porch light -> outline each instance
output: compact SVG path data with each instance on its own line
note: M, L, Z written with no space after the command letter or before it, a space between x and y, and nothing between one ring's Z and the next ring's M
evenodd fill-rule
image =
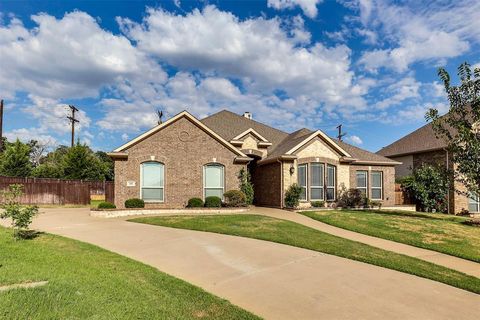
M295 167L293 165L289 168L291 169L289 170L291 175L293 175L295 171Z

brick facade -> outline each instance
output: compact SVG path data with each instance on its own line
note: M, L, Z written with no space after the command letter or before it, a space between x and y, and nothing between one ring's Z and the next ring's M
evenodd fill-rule
M115 161L115 203L118 208L123 208L125 200L140 197L140 166L142 162L154 160L164 164L165 186L163 203L146 203L146 208L180 208L185 206L188 200L193 197L203 198L203 168L205 164L212 163L222 164L225 168L225 191L239 188L237 174L245 164L234 164L234 153L186 118L182 118L144 140L127 149L128 159ZM127 187L127 181L135 182L135 186Z
M367 197L371 198L370 190L371 171L381 171L383 174L383 198L380 202L385 206L395 206L395 167L391 166L376 166L354 165L350 165L350 188L357 188L356 171L367 171L368 173L367 185L368 191Z
M282 187L281 180L282 172L281 174L282 167L279 162L273 162L255 168L255 172L252 175L252 182L254 186L255 194L255 205L273 207L282 207L282 199L283 195L281 188Z

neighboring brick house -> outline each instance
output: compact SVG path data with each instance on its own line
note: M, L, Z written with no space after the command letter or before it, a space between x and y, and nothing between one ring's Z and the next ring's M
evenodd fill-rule
M297 183L303 187L301 206L309 206L311 201L320 200L334 203L342 189L359 188L371 199L380 201L386 206L393 206L395 202L394 179L397 162L328 137L321 131L302 129L290 134L253 120L250 113L240 115L224 110L201 120L184 111L108 154L115 160L115 204L122 209L125 199L137 197L145 199L147 207L179 208L185 206L189 198L195 197L204 198L209 195L222 196L225 191L239 188L237 176L241 168L247 168L251 174L255 192L254 204L275 207L284 207L284 193L292 183Z
M436 137L431 122L387 146L376 153L401 163L396 166L396 178L401 178L411 174L413 170L415 170L425 164L437 165L451 170L455 165L449 159L449 155L446 149L446 144L444 140ZM479 212L480 204L478 197L469 198L450 190L448 197L449 206L448 207L448 212L457 214L463 209L467 209L471 212ZM464 190L463 186L456 182L454 187L458 190Z

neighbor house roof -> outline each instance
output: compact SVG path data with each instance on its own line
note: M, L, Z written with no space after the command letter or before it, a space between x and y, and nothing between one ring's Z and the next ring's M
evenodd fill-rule
M437 150L445 148L446 146L444 139L439 139L436 137L431 122L387 146L378 151L377 154L387 157L406 155L411 154Z
M201 120L202 122L225 139L229 141L235 138L241 133L243 133L251 128L267 140L273 144L268 150L268 156L261 161L268 161L291 155L296 147L301 147L303 143L317 136L322 136L335 149L345 157L354 159L356 163L365 163L393 165L398 163L380 155L350 145L331 138L320 131L313 131L306 128L301 129L289 134L285 132L226 110L223 110L208 117Z

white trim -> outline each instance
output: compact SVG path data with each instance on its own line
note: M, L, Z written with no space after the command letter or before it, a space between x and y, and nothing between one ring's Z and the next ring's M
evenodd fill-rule
M264 142L268 142L268 140L261 135L252 128L250 128L235 137L231 140L234 140L232 141L239 140L246 135L250 133L252 134Z
M309 197L308 178L308 164L306 163L302 164L298 164L297 167L297 181L298 185L302 188L305 188L305 199L298 199L303 202L304 202L308 201ZM305 186L301 185L299 181L299 168L301 167L305 167Z
M140 178L139 195L139 199L143 199L145 203L165 203L165 182L166 178L165 169L165 164L159 161L153 160L149 160L140 163ZM146 163L153 163L157 163L161 165L163 169L163 184L161 187L157 188L149 188L152 189L161 189L162 191L162 199L164 200L144 200L143 197L143 169L143 165Z
M356 176L355 174L356 184L356 189L360 190L364 190L365 192L365 196L368 197L368 186L369 174L368 170L356 170ZM365 187L360 187L358 184L358 175L359 173L363 173L365 178Z
M352 156L337 144L330 138L320 130L317 130L308 137L288 151L286 154L290 155L309 142L317 136L323 139L328 143L338 152L343 156L350 157Z
M337 199L337 176L336 178L337 172L337 166L330 164L327 163L326 165L325 186L325 201L336 201ZM329 186L328 183L328 169L329 167L333 168L333 185ZM332 189L333 187L333 199L327 199L328 197L328 189Z
M471 194L468 198L468 210L473 213L477 213L480 212L480 198L477 194L471 193ZM472 211L470 208L472 206L476 206L476 209Z
M232 151L238 155L242 157L248 157L230 143L221 137L197 119L192 115L186 111L182 111L182 112L178 114L161 124L153 128L146 132L114 150L115 153L123 151L127 148L145 139L183 117L188 119L197 126L209 134L223 144Z

